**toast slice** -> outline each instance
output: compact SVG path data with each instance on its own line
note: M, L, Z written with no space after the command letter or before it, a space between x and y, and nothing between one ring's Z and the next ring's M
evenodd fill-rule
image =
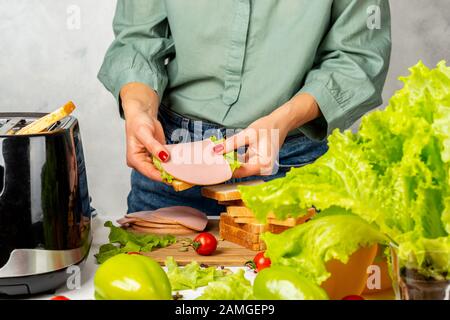
M220 221L220 230L225 237L225 240L227 235L237 238L244 239L249 242L252 243L259 243L261 239L259 234L256 234L250 233L240 228L228 225L222 221L221 223Z
M236 201L241 200L241 195L238 189L239 186L250 186L259 185L265 182L262 180L256 180L252 181L241 182L232 184L224 184L212 186L203 187L201 192L204 197L219 201L220 202L232 201Z
M182 181L174 180L171 184L174 189L177 192L181 192L190 189L194 187L195 186Z
M35 121L23 128L16 132L16 135L28 135L37 134L42 132L57 122L70 115L74 111L76 107L73 102L69 101L69 102L55 111Z
M224 222L226 224L235 227L240 228L245 231L254 234L260 234L265 232L268 231L268 225L259 223L257 222L246 224L239 224L235 222L233 217L230 216L226 213L222 213L220 217L220 220Z
M236 228L228 225L222 220L220 222L220 237L225 240L229 241L254 251L261 251L266 249L265 243L260 239L259 240L259 235L253 235L250 233L243 231L236 231ZM255 242L256 238L259 241Z
M228 206L227 209L227 214L234 218L241 217L245 217L252 218L254 217L254 213L251 210L244 206Z

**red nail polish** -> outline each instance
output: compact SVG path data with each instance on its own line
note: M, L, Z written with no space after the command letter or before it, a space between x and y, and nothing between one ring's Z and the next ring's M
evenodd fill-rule
M224 146L221 144L217 145L213 148L213 149L215 153L219 153L223 151L224 150Z
M165 151L161 151L158 155L158 156L161 161L166 162L168 160L169 156Z

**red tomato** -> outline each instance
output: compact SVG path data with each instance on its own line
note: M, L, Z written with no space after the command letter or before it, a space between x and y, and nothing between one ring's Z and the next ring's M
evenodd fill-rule
M350 295L345 297L341 300L366 300L362 297L357 295Z
M271 266L271 262L270 258L264 256L265 252L260 252L254 257L253 262L253 264L251 264L251 267L257 271L259 272L260 271Z
M192 245L196 252L200 255L206 255L204 256L210 255L216 250L217 246L217 241L215 237L212 234L208 233L200 233L194 240L192 244Z
M60 300L63 301L70 300L70 299L64 296L55 296L50 299L56 301Z

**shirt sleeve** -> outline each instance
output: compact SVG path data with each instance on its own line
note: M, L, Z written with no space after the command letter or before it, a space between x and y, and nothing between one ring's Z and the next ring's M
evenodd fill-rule
M174 47L173 42L169 35L169 29L166 12L163 0L118 0L113 25L115 39L107 52L102 66L97 77L117 100L120 107L120 89L128 83L137 82L146 84L156 91L161 98L168 83L165 61L169 54L173 52ZM122 116L122 108L119 108Z
M370 110L382 104L382 91L386 78L389 65L391 49L391 31L390 10L388 0L370 0L366 1L354 0L334 0L331 10L331 20L329 30L321 42L313 68L308 74L303 87L299 93L308 93L315 97L323 116L299 128L306 135L315 140L323 140L336 128L343 130L348 128L362 116Z

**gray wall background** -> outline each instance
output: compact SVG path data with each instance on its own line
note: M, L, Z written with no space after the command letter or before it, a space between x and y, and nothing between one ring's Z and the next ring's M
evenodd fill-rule
M113 38L111 25L116 0L0 0L0 112L11 111L51 111L71 99L79 106L75 114L80 119L87 164L90 191L97 209L106 214L117 214L126 210L126 196L129 190L129 171L125 163L124 122L119 119L114 99L95 78L106 50ZM433 66L442 59L450 60L450 0L391 0L393 32L393 50L390 70L384 93L385 102L401 85L396 78L407 73L407 69L421 59L428 65ZM70 19L73 13L69 9L74 5L80 9L80 28L72 28Z

